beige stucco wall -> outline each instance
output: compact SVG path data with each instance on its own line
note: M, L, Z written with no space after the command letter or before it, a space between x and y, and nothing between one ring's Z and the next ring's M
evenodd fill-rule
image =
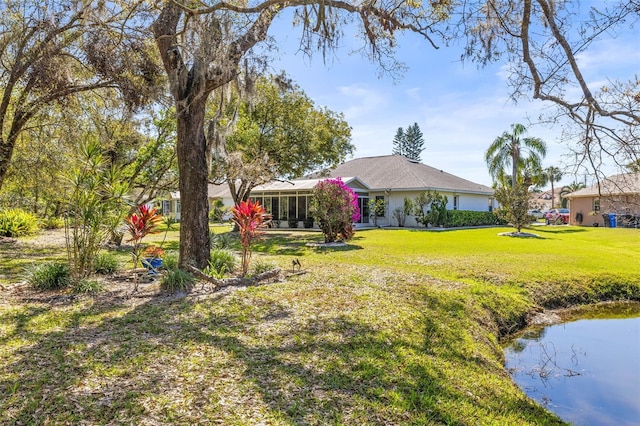
M577 198L575 199L571 199L568 206L570 209L570 219L569 224L572 225L593 226L594 223L598 223L598 226L604 226L604 222L603 217L599 214L595 216L589 215L593 210L593 198ZM582 223L576 222L576 217L578 213L582 214Z
M640 195L620 195L618 196L586 197L570 199L569 206L571 212L570 223L572 225L593 226L594 223L598 223L598 226L604 226L604 221L603 214L615 213L618 214L640 215ZM594 208L594 199L600 198L600 211L594 216L590 214ZM577 213L582 213L583 219L581 224L577 223L576 218Z

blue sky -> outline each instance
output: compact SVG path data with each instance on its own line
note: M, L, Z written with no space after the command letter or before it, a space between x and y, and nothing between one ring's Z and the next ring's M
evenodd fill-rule
M490 186L491 182L484 159L484 152L494 139L509 129L513 122L527 125L528 135L542 138L548 144L548 153L543 166L557 166L570 171L561 182L565 184L574 181L571 156L565 144L558 140L562 129L529 124L529 117L533 122L547 106L537 101L520 100L516 106L510 99L505 64L495 64L479 70L476 64L460 62L461 46L433 49L429 43L415 35L401 36L397 57L409 67L401 79L395 81L387 76L380 77L378 67L358 54L349 55L351 40L347 38L344 46L324 63L321 55L317 54L310 59L296 51L300 29L292 29L289 19L282 17L269 33L276 36L280 47L280 58L273 65L276 72L282 69L319 105L344 114L352 129L352 142L356 147L355 157L361 157L391 154L393 138L399 126L405 128L416 122L424 134L425 150L422 154L422 162L472 181ZM640 37L637 33L598 44L580 57L584 72L595 89L608 77L628 79L640 71Z

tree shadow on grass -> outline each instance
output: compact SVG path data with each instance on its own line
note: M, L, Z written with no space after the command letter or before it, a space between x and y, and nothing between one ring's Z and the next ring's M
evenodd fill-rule
M18 277L29 267L40 262L62 260L65 254L64 250L59 247L53 246L22 247L18 249L13 243L0 244L0 275L5 274L9 277Z
M455 346L444 346L436 334L444 332L425 313L423 342L415 342L340 314L297 316L287 305L259 295L241 301L228 292L202 301L155 299L134 307L116 304L100 306L68 306L68 317L52 308L26 305L19 314L2 318L5 326L15 323L14 330L3 336L3 352L8 350L0 377L0 423L30 423L148 424L212 424L419 424L442 423L470 424L484 421L483 415L497 415L505 411L526 412L551 422L555 419L527 400L516 398L473 401L467 390L451 386L446 375L432 356L435 350L447 352L448 358L464 364L477 363L479 369L496 369ZM455 410L442 408L465 400L478 409L478 418L469 419L454 416ZM36 331L36 325L49 322L47 331ZM453 312L463 307L454 303L446 308ZM10 349L10 342L23 342Z
M555 234L565 234L582 233L586 232L586 229L577 227L560 228L560 227L549 228L543 227L530 228L535 230L535 232L538 232L552 235Z

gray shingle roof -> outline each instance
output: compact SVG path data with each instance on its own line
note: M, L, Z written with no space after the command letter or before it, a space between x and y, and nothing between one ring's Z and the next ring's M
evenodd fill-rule
M252 192L269 191L288 191L309 190L313 190L318 182L319 182L325 178L315 178L311 179L298 179L290 181L274 181L261 185L255 187ZM342 179L345 184L349 184L353 182L358 182L364 186L364 182L355 177L342 177Z
M623 174L613 175L604 179L600 184L600 187L596 184L571 193L565 196L569 198L592 197L602 195L620 195L625 194L629 195L634 194L640 194L640 173L625 173Z
M312 174L307 178L356 176L372 190L390 190L394 191L407 190L432 190L486 194L491 195L495 191L490 187L467 180L427 165L411 160L399 155L368 157L355 159L342 164L333 169Z

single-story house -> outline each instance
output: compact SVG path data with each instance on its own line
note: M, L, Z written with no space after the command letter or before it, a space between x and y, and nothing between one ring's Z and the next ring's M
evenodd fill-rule
M176 190L175 192L171 192L159 202L163 215L170 216L179 221L181 208L180 199L180 193ZM225 206L229 207L234 205L233 199L229 190L228 185L216 185L210 184L208 187L209 208L211 209L215 200L221 200Z
M493 189L487 186L475 183L435 168L399 155L388 155L355 159L346 162L330 170L324 170L302 178L290 181L276 181L258 186L251 191L251 198L260 201L272 215L277 226L288 227L290 217L298 220L296 226L303 226L306 219L311 218L308 209L314 186L323 179L340 177L356 194L361 212L361 219L355 226L367 226L370 222L368 200L384 199L386 206L384 216L376 218L379 226L398 226L397 220L393 215L394 209L403 207L405 197L414 199L423 191L432 190L448 197L447 210L458 210L492 211L496 204ZM233 204L227 185L211 185L209 192L209 200L220 199L227 207ZM169 207L179 206L179 194L172 193ZM404 226L418 226L414 216L409 216ZM180 213L164 209L178 218Z
M384 216L376 218L379 226L398 226L397 220L393 215L394 209L404 207L404 197L415 199L421 192L432 190L448 197L447 209L458 210L492 211L495 206L494 192L492 188L475 183L399 155L390 155L354 159L344 163L331 170L325 170L310 175L305 178L288 182L274 182L257 187L251 192L251 197L261 201L271 212L280 211L276 218L283 221L294 215L301 221L307 218L308 205L313 188L320 180L339 177L356 193L362 217L357 225L366 226L370 223L368 204L370 200L383 199L386 204ZM409 216L405 226L418 226L414 216Z
M616 214L620 225L628 225L627 221L640 216L640 173L624 173L605 178L599 185L597 183L591 186L565 195L569 200L569 205L571 213L570 224L574 225L595 226L608 226L608 214Z
M421 193L428 190L436 191L448 198L447 210L454 210L492 211L496 205L494 198L494 190L490 187L467 180L438 169L400 155L381 156L360 158L346 162L333 169L315 173L313 177L328 177L355 176L367 186L367 192L361 195L364 199L362 205L365 206L367 200L382 199L386 202L386 209L384 217L378 217L378 225L383 226L398 226L397 220L393 213L395 209L403 207L405 197L414 199ZM414 216L409 216L406 222L406 226L418 226ZM363 214L364 224L369 222L368 214Z

